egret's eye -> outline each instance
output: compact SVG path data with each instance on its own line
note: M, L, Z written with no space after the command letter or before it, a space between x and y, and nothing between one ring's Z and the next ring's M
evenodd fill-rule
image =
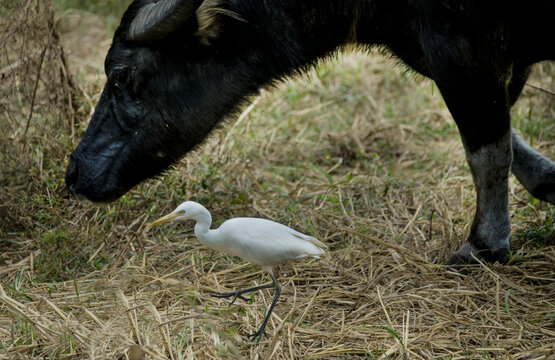
M186 211L184 210L180 210L175 213L180 216L182 215L185 215Z

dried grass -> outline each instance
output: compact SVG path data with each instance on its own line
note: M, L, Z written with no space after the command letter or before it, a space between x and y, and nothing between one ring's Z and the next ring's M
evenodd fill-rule
M465 275L449 273L440 265L468 235L474 208L474 191L457 133L447 110L429 82L400 73L391 62L376 54L348 53L332 64L321 64L307 76L288 81L272 91L263 91L237 120L212 136L206 144L159 180L147 182L115 204L98 208L71 201L51 175L63 176L64 162L73 144L53 138L51 152L43 154L43 171L27 177L4 173L1 238L0 299L0 359L53 358L130 359L237 358L268 359L327 358L430 359L443 358L549 359L555 354L555 248L553 230L555 211L545 204L533 202L517 182L511 181L511 210L515 253L509 265L480 265ZM195 241L190 223L148 231L146 224L190 196L204 203L212 212L216 225L231 216L259 216L277 220L314 235L331 246L324 259L294 262L278 269L284 290L267 328L267 335L259 346L244 342L247 334L255 332L274 293L262 290L250 300L227 307L227 301L208 297L208 290L233 290L265 282L270 279L259 269L241 261L206 249ZM529 87L514 111L515 127L534 140L535 147L555 159L555 110L551 95ZM101 50L92 54L68 32L62 33L71 67L80 81L82 109L77 112L77 128L83 127L103 81L94 70L102 65ZM53 129L71 137L67 113L60 115L60 123L37 122L36 135L44 138ZM529 83L553 90L553 64L542 64ZM88 22L90 40L109 46L104 33ZM37 171L37 152L17 150ZM5 142L6 153L17 159L12 142ZM64 259L61 270L54 267L56 258ZM46 115L48 107L34 110Z
M240 303L228 309L225 301L209 298L206 291L239 288L262 282L261 273L243 264L227 266L228 259L205 259L206 249L194 244L187 252L194 263L197 256L202 262L193 266L155 268L143 261L141 252L116 269L107 269L73 281L54 284L35 284L23 294L12 290L10 295L0 291L2 310L7 316L2 318L2 338L9 358L28 356L31 352L94 358L123 358L132 344L139 344L152 359L244 357L255 358L314 358L359 356L405 358L474 358L487 354L491 357L520 359L545 358L553 354L553 251L523 251L521 255L528 260L512 266L479 267L469 275L451 274L400 246L382 241L331 251L327 259L305 263L297 263L280 271L284 292L269 325L268 338L259 346L243 343L244 335L254 331L263 318L263 308L269 305L273 294L264 291L248 304ZM16 346L21 339L14 334L22 322L33 329L34 342ZM160 254L160 245L149 241L144 244L146 253Z

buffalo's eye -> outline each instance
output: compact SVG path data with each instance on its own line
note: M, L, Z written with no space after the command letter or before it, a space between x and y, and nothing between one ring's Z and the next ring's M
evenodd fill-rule
M130 81L131 71L133 70L132 67L126 66L118 67L113 69L110 73L108 77L108 82L113 85L116 89L120 90L124 88Z

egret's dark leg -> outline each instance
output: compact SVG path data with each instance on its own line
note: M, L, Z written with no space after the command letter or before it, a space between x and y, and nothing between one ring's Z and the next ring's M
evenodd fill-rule
M281 292L281 287L278 282L274 274L270 271L270 275L273 281L273 284L275 286L276 290L274 298L270 306L264 319L262 324L257 332L248 336L248 338L252 341L256 340L256 343L259 343L261 338L264 333L265 328L267 323L276 304L280 296ZM272 284L267 284L271 286Z
M250 288L239 290L232 292L222 293L218 292L210 291L211 296L218 298L228 298L234 296L233 300L230 302L229 306L230 306L235 302L237 298L241 298L243 300L248 302L249 299L245 298L242 294L246 293L263 289L269 288L274 286L274 283L269 283L267 284L261 285Z

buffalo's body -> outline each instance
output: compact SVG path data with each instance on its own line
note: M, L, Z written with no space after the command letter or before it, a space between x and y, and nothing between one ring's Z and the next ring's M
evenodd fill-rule
M469 239L449 261L452 265L478 258L489 261L504 260L509 252L508 176L510 168L526 188L537 197L555 204L555 163L535 152L511 131L509 111L522 90L531 66L538 61L555 59L555 0L502 1L464 0L231 0L164 0L159 2L136 0L123 17L106 60L108 80L86 133L71 158L66 177L67 184L71 192L94 201L113 201L142 180L156 175L200 143L220 120L235 111L258 89L294 72L302 70L346 43L384 46L415 70L435 81L460 131L477 191L477 208Z

